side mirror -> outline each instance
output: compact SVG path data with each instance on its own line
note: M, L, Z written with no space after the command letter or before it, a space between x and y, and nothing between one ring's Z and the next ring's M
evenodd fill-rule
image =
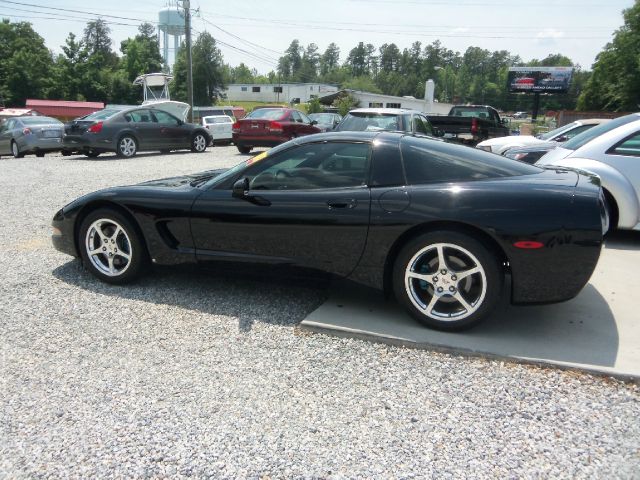
M317 125L318 123L318 121L316 120L311 120L310 125Z
M245 197L248 193L249 189L249 178L245 177L236 181L232 188L232 196L234 197L241 198Z
M179 119L178 120L178 126L180 126L184 125L185 122L183 120Z

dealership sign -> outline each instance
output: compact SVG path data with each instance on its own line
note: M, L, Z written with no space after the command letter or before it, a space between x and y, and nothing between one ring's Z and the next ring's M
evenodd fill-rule
M568 91L573 71L573 67L535 67L510 67L508 73L508 88L509 92L531 92L538 93L542 92L553 93L564 93Z

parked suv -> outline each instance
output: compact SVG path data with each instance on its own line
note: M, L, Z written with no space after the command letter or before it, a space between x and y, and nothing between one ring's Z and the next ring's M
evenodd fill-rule
M341 122L335 129L337 131L380 131L384 130L408 132L432 136L439 136L438 131L434 129L426 116L421 112L415 110L391 108L362 108L352 110L345 116Z
M240 153L249 153L253 147L273 147L296 137L322 132L316 125L318 123L303 113L295 109L282 107L256 108L244 118L234 123L232 127L233 142L237 147Z

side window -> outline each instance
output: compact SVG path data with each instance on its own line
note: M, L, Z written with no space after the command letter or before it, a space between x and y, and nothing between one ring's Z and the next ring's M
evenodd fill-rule
M369 143L320 143L318 144L308 144L288 149L258 162L246 171L246 175L249 179L251 190L306 190L336 188L356 187L365 185L369 169Z
M307 123L307 124L311 123L311 121L304 113L300 112L299 113L299 114L301 118L303 123Z
M427 119L419 115L415 115L414 117L415 133L427 135L432 135L430 125Z
M148 110L136 110L129 113L125 115L125 119L129 122L145 123L149 123L154 122Z
M583 125L574 129L569 132L567 132L562 136L564 136L568 139L570 139L579 134L587 130L593 126L594 125Z
M620 143L612 149L611 148L610 153L618 155L631 156L640 156L640 133L636 133L630 137Z
M292 117L294 122L300 123L303 121L300 113L299 112L294 110L294 111L291 112Z
M168 125L177 125L178 123L177 119L172 116L166 112L158 110L155 110L153 113L158 123Z

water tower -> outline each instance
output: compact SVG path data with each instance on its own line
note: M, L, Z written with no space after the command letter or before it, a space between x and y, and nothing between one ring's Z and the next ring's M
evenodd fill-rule
M174 61L182 39L182 37L185 33L185 22L182 9L178 7L177 2L169 2L167 6L159 12L159 16L158 29L162 34L161 50L165 65L169 66L169 36L172 36L174 44L173 51L173 57Z

